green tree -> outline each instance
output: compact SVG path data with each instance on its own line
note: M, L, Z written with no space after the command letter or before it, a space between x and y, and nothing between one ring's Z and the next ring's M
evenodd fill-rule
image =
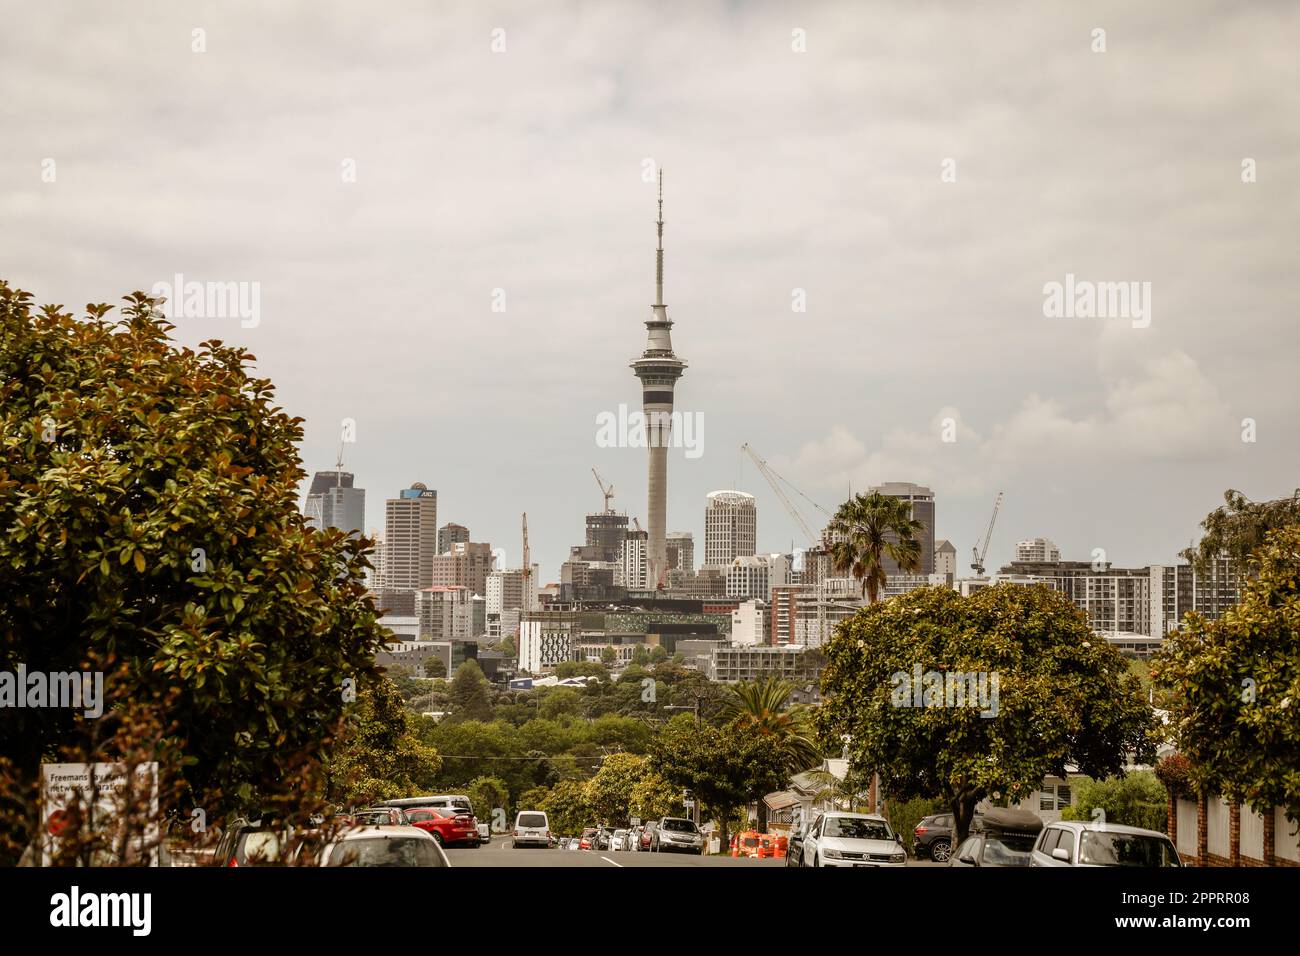
M860 582L863 595L873 604L878 601L880 590L886 582L885 557L891 558L903 571L915 572L921 566L921 545L918 537L923 531L922 523L913 518L910 504L901 499L874 492L868 495L858 494L840 506L829 525L828 532L832 541L830 552L832 563L837 571L850 574Z
M1105 814L1100 818L1106 823L1139 827L1164 832L1167 826L1167 800L1165 788L1153 771L1134 771L1123 775L1096 781L1088 780L1075 786L1073 805L1062 809L1062 819L1089 821L1099 819L1095 811L1100 810Z
M667 661L669 656L665 647L661 645L654 645L650 651L650 664L657 665Z
M814 733L809 709L790 703L794 687L772 675L759 680L732 685L722 702L720 716L742 729L748 729L772 738L779 748L783 776L788 778L821 762L821 756L813 740ZM767 830L767 804L760 798L757 802L757 821L760 831Z
M423 664L424 678L431 679L445 678L447 675L447 667L441 657L428 657Z
M547 789L535 806L546 812L552 831L560 835L573 836L579 835L584 827L595 824L594 813L586 802L586 786L583 782L572 780L560 780ZM529 808L522 803L522 808Z
M364 687L349 710L343 732L325 762L328 785L327 797L335 806L345 807L416 794L432 785L441 766L436 750L421 742L413 732L399 692L391 682L382 678Z
M476 661L467 658L458 668L449 688L451 715L448 719L454 722L470 720L488 720L492 718L491 687Z
M632 664L640 667L644 667L650 664L650 653L647 647L642 644L635 647L632 658Z
M566 687L543 688L539 693L538 716L551 720L558 720L580 716L582 695L579 691Z
M303 781L294 768L317 766L343 719L346 699L376 677L374 657L386 638L362 584L371 541L308 527L298 510L300 421L276 406L271 381L250 375L252 355L210 340L194 350L177 346L144 292L127 296L122 320L113 322L108 305L91 305L81 321L58 305L33 309L30 295L0 280L0 532L0 665L46 671L107 670L114 676L105 689L108 709L127 701L167 700L163 719L189 794L213 816L279 798L301 803ZM9 709L0 723L0 748L26 782L36 779L41 759L93 736L92 723L64 708Z
M1249 804L1255 811L1268 812L1276 805L1284 807L1292 819L1300 819L1300 646L1300 527L1274 530L1256 555L1258 572L1248 584L1241 601L1216 622L1191 613L1152 664L1154 685L1168 692L1169 726L1175 729L1177 750L1191 762L1188 768L1190 783L1201 791L1216 790L1229 799Z
M618 657L612 646L606 646L601 651L600 657L602 664L608 667L617 664Z
M465 791L470 800L479 821L490 823L494 818L495 811L500 810L504 813L508 813L509 799L509 790L506 782L495 776L481 776L475 778L466 786Z
M1300 525L1300 489L1290 497L1254 503L1239 491L1230 489L1224 494L1225 504L1212 512L1202 521L1203 535L1199 543L1183 552L1182 556L1197 566L1203 572L1211 570L1216 559L1222 555L1229 557L1249 576L1258 570L1257 552L1263 547L1270 532L1282 528Z
M586 802L602 824L619 827L629 826L633 793L636 787L651 773L647 757L617 752L605 758L599 771L588 781L586 791Z
M1020 800L1036 790L1047 774L1064 775L1068 763L1093 777L1119 773L1130 754L1143 761L1153 757L1154 716L1119 653L1090 631L1085 615L1064 596L1046 588L1006 584L983 589L967 599L948 588L924 588L863 609L839 627L827 648L828 666L821 683L827 699L815 720L827 749L847 745L853 769L880 773L885 791L902 799L940 795L954 814L957 840L966 837L976 803L989 796ZM957 679L982 675L985 698L965 707L956 699ZM918 707L914 689L923 691Z

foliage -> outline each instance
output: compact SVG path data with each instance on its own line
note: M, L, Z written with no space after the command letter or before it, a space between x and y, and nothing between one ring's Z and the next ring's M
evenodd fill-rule
M943 800L931 797L912 797L907 799L890 799L886 800L887 816L894 831L902 836L906 848L911 853L915 838L915 827L924 817L945 812L948 808Z
M448 719L452 723L470 720L486 720L492 718L491 685L475 660L467 659L458 668L449 688L449 704L451 708L451 714Z
M1154 771L1157 777L1168 793L1176 799L1192 799L1196 795L1192 780L1191 765L1187 758L1177 753L1172 753L1158 761Z
M861 583L862 593L872 604L876 603L887 576L884 561L887 556L904 570L914 572L921 567L921 544L918 537L923 531L922 523L913 518L910 504L902 499L873 492L869 495L857 494L840 506L827 528L831 542L830 553L832 564L837 571L849 573Z
M1109 824L1121 824L1164 832L1167 827L1167 793L1153 771L1134 771L1102 780L1086 780L1076 785L1073 804L1062 809L1062 819L1089 821L1099 818L1093 812L1099 808L1104 814L1103 820Z
M468 796L479 820L486 823L493 819L495 810L499 809L508 814L509 800L509 791L507 783L496 776L480 776L472 780L465 788L465 795Z
M335 806L346 807L371 804L383 800L425 792L432 784L442 764L435 750L420 742L412 730L398 690L390 681L381 678L362 689L348 713L344 729L325 763L327 775L327 797Z
M1098 778L1118 772L1132 754L1141 761L1153 756L1154 717L1119 653L1091 633L1084 615L1065 596L1041 586L1005 585L986 588L967 598L948 588L924 588L864 609L840 626L827 648L828 666L822 677L827 700L816 717L823 744L830 750L846 742L854 769L880 772L884 791L902 797L941 795L954 813L958 839L966 836L976 803L992 795L1020 800L1036 790L1048 774L1064 775L1068 763ZM983 717L979 706L942 706L942 696L927 706L915 706L910 681L927 672L986 675L984 687L991 705L992 679L998 679L997 714Z
M1225 504L1209 514L1201 523L1204 533L1199 543L1183 552L1182 556L1203 571L1209 569L1220 555L1225 555L1252 575L1258 568L1257 552L1265 545L1268 534L1276 529L1300 525L1300 488L1291 497L1262 502L1252 502L1239 491L1230 489L1224 493Z
M0 588L0 667L47 671L108 670L114 677L105 689L109 709L133 701L159 701L188 794L212 816L302 791L301 769L317 763L342 723L345 679L359 690L375 673L373 658L385 639L362 583L371 541L307 527L298 509L300 422L275 405L270 381L250 376L251 353L210 340L193 350L176 346L144 292L128 296L121 321L111 321L109 305L90 305L82 321L55 305L33 310L30 295L0 281ZM0 748L27 782L35 779L42 759L86 737L85 719L67 708L11 709L0 724Z
M1190 762L1189 780L1200 791L1215 791L1264 813L1281 805L1293 819L1300 818L1300 610L1300 527L1272 531L1258 555L1258 573L1248 584L1240 603L1215 622L1190 613L1181 629L1172 636L1152 666L1155 685L1170 691L1168 717L1178 750Z

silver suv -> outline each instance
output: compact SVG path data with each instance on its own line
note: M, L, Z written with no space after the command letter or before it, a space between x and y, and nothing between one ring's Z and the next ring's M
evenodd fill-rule
M650 848L651 852L685 852L703 855L704 849L704 837L694 822L686 818L664 817L654 825Z

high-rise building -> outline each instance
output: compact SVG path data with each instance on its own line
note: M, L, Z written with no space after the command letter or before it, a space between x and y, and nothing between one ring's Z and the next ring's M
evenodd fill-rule
M767 603L760 599L742 602L732 613L731 641L733 645L744 645L751 646L767 643L770 628L769 621L769 609Z
M368 535L375 543L373 552L370 556L371 568L367 576L367 585L370 590L376 591L386 587L385 563L386 551L383 533L377 529L371 529Z
M1061 561L1059 548L1049 539L1039 537L1020 541L1016 544L1016 562L1057 562Z
M920 536L921 552L921 565L913 573L927 575L934 573L935 531L935 499L932 489L909 482L888 482L871 488L870 491L907 501L911 505L912 517L923 525L923 530ZM887 575L897 574L900 570L896 562L887 556L882 561Z
M708 494L705 518L705 545L704 566L723 568L729 566L736 557L749 556L756 554L756 508L754 496L740 491L719 490Z
M340 470L315 472L309 491L304 512L310 523L319 528L336 528L355 536L360 535L364 527L365 515L365 490L354 486L354 474Z
M469 531L465 526L454 523L448 523L440 528L438 532L437 554L447 554L452 550L452 546L457 543L465 543L470 541Z
M628 528L628 518L625 513L609 511L587 514L585 521L585 548L587 552L584 557L591 560L616 561L622 548L622 544Z
M790 585L792 561L787 555L772 554L764 555L738 556L727 570L727 597L749 599L758 598L766 603L772 601L773 587Z
M490 638L513 637L518 635L519 616L524 603L525 576L522 569L492 571L487 575L485 601L485 627ZM537 578L537 567L535 564L531 578L534 591ZM536 608L538 604L535 593L529 605Z
M625 589L641 591L652 589L654 585L650 577L648 548L649 534L643 530L636 530L626 533L616 575L615 582Z
M666 540L668 566L669 570L680 571L690 573L694 573L694 548L693 535L689 532L679 532L668 533Z
M481 596L485 594L487 577L491 569L493 558L491 547L489 543L457 542L452 544L448 552L435 555L431 558L431 586L462 586Z
M671 416L673 411L675 384L684 372L687 364L674 354L670 335L672 324L663 301L664 253L663 245L662 174L660 169L657 229L658 245L656 252L656 300L652 307L652 317L645 323L648 335L645 351L630 365L642 386L648 453L647 576L652 588L664 583L667 569L666 535L667 453L671 437Z
M474 635L474 612L471 593L468 588L435 586L419 590L416 596L416 613L419 623L419 640L437 640L468 639Z
M385 519L385 585L387 589L402 591L417 591L432 585L432 560L436 553L437 539L437 492L418 482L407 489L402 490L397 498L386 500Z

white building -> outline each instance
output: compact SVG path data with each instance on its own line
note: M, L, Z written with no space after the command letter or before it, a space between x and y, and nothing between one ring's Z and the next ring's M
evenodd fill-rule
M754 555L756 551L756 508L754 495L738 491L718 490L707 495L705 522L705 545L704 566L727 567L736 557Z
M957 566L957 554L955 546L948 539L938 539L935 544L935 574L943 575L947 584L951 585L956 578Z
M1060 549L1049 539L1040 537L1019 541L1016 546L1016 560L1023 562L1060 562Z
M754 599L741 603L732 613L731 644L742 646L753 646L767 643L770 628L769 619L769 605L761 600Z
M616 574L616 584L631 590L648 590L652 585L649 579L649 546L647 532L629 532L624 540Z
M518 664L521 670L529 674L538 675L553 670L556 664L572 659L578 633L578 614L570 611L532 611L525 615L519 626Z
M726 592L728 597L739 598L759 598L770 604L773 587L791 584L792 562L789 556L777 554L740 556L734 558L726 573Z

